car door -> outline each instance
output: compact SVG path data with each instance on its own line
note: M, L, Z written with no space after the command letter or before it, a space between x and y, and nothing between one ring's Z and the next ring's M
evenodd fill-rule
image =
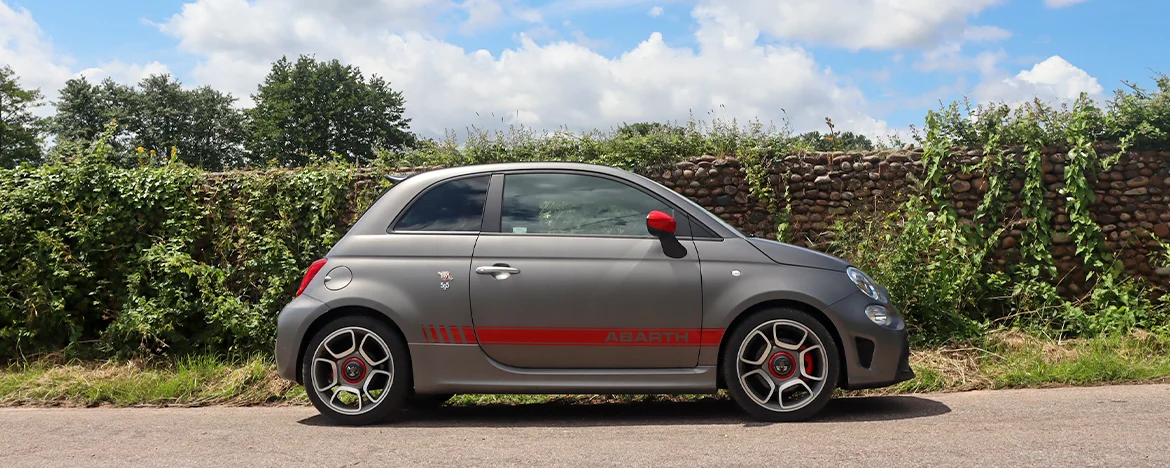
M699 262L684 213L659 197L618 178L593 173L548 171L498 174L493 181L483 229L472 254L471 302L475 333L482 349L492 358L506 365L529 368L676 368L696 366L701 337L702 295ZM680 218L680 241L688 252L682 258L671 258L664 254L661 241L647 232L646 217L654 209ZM502 178L502 189L495 189Z

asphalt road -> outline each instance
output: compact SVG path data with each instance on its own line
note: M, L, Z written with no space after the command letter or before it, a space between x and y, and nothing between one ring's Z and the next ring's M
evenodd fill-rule
M0 409L0 466L197 466L203 468L229 466L624 466L1090 466L1170 466L1170 384L1039 390L991 391L938 395L836 399L818 421L796 424L763 424L744 419L730 402L626 404L446 408L418 414L393 425L357 428L330 427L309 407L249 408L89 409Z

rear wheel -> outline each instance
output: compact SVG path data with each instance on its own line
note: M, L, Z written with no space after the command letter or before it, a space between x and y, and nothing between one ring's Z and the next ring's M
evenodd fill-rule
M349 425L363 425L384 421L402 407L412 387L410 364L405 344L398 334L382 321L362 316L339 317L325 325L307 344L302 365L305 389L312 403L325 417L334 422Z
M828 402L837 385L840 365L835 341L826 328L809 314L791 308L773 308L754 313L734 331L721 357L721 367L729 392L740 407L755 418L767 421L786 422L806 420L821 411Z

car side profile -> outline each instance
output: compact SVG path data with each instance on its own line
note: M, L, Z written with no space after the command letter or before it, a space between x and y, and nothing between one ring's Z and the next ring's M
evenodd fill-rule
M912 378L905 323L889 301L886 289L840 258L776 241L747 237L689 199L640 175L611 167L574 163L511 163L448 168L397 179L324 257L310 265L295 297L279 314L275 357L281 377L303 384L314 406L326 417L343 425L382 422L406 406L441 403L456 393L638 393L675 394L713 393L725 388L747 414L764 421L801 421L820 412L836 388L857 389L886 386Z

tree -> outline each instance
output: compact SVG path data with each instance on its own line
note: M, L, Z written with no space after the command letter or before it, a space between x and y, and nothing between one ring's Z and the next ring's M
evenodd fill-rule
M255 157L277 161L286 167L306 164L312 155L322 157L337 153L359 164L373 160L377 149L396 151L412 147L416 139L409 131L409 119L403 117L404 98L400 92L393 91L387 82L376 75L367 80L357 68L336 61L320 62L311 57L300 56L294 65L285 56L274 63L269 74L253 96L256 106L248 111L251 122L249 148Z
M639 122L631 124L624 124L617 128L617 133L622 136L627 137L646 136L652 134L671 134L681 136L685 134L686 129L680 126L655 122Z
M798 141L808 146L809 150L822 152L860 150L865 151L873 150L874 146L871 140L864 135L854 133L849 131L823 134L818 131L812 131L797 136Z
M161 162L175 150L180 161L191 166L214 170L243 164L244 114L234 107L235 98L206 87L186 91L180 83L168 74L146 77L135 87L120 85L107 78L100 86L92 85L83 78L69 80L61 91L52 128L59 141L92 141L112 119L117 119L118 126L113 143L113 151L125 165L139 161L137 147L155 162Z
M128 95L133 92L126 87L117 84L108 78L99 85L92 84L84 77L69 79L60 91L56 107L56 114L51 118L50 129L58 141L92 141L112 119L124 115L120 107L124 104Z
M45 120L34 115L31 110L42 105L40 89L25 89L20 86L18 79L10 67L4 65L0 70L0 167L13 168L24 162L40 163L42 159L41 144Z

